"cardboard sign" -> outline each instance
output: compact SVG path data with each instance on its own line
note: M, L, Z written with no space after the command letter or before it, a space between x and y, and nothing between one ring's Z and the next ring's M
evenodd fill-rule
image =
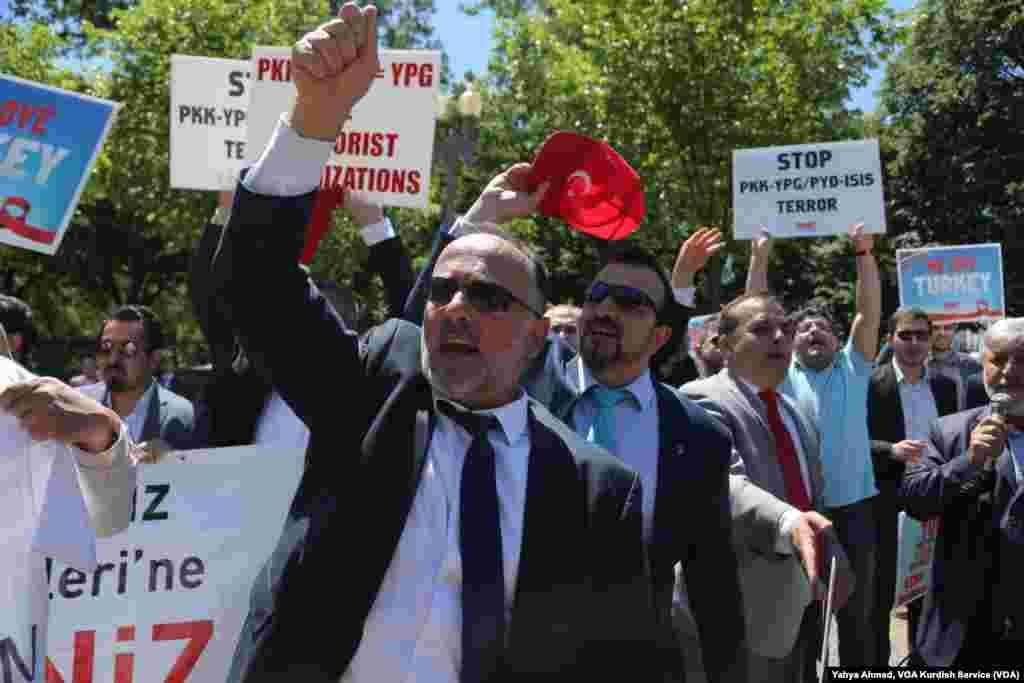
M246 122L249 97L248 86L250 73L248 61L173 55L171 61L170 151L170 183L172 188L207 190L231 190L245 161Z
M930 588L932 577L932 562L938 533L940 518L935 517L923 524L910 517L904 512L899 512L897 568L894 607L900 607L925 595Z
M0 74L0 243L52 255L57 251L97 156L108 133L119 104Z
M370 201L390 206L423 208L427 206L441 68L441 52L433 50L381 50L380 55L381 68L368 94L356 105L336 142L335 149L322 178L321 187L340 187L364 193ZM250 106L245 154L251 164L263 151L282 113L291 110L296 94L291 78L290 48L258 47L253 50Z
M141 467L133 523L126 531L97 543L98 566L88 574L55 562L48 562L46 574L51 597L46 672L45 683L147 683L161 681L176 683L224 683L227 677L250 602L253 582L276 545L303 468L303 450L249 446L182 453L186 459Z
M851 225L864 222L866 233L884 233L886 229L880 156L877 139L737 150L733 154L733 186L734 234L737 239L757 239L763 226L775 237L799 237L847 234Z
M897 250L899 299L901 307L915 307L923 309L933 320L953 322L964 321L990 322L1005 316L1004 284L1000 244L981 244L905 250Z

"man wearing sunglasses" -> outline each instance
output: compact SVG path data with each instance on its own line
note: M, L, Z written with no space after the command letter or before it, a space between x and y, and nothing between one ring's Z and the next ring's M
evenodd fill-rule
M357 339L296 264L323 167L349 111L368 91L378 72L376 10L347 3L334 20L307 34L293 47L292 61L297 97L294 108L280 120L266 149L238 186L234 206L212 269L213 287L248 350L260 354L282 397L311 430L310 461L301 486L316 491L310 503L310 530L289 560L273 611L259 631L256 653L240 679L246 683L426 680L467 683L504 680L662 680L653 668L652 615L642 546L639 477L615 459L575 435L523 392L518 379L547 340L546 275L542 265L514 240L493 234L469 235L446 246L428 277L423 327L392 319ZM543 192L522 192L523 168L514 167L491 181L482 200L489 204L512 192L524 213L534 210ZM310 614L327 614L332 627L309 629ZM272 319L266 315L266 301L279 302Z
M875 511L878 534L878 568L873 622L880 662L890 662L890 618L896 589L898 520L899 507L897 493L907 465L919 461L926 446L932 422L939 417L957 412L957 387L951 378L926 369L930 339L935 331L927 313L918 308L896 310L889 320L890 343L893 354L893 361L881 365L873 372L869 386L868 403L868 425L875 476L879 491ZM920 611L921 600L908 604L908 645L911 649Z
M134 441L141 444L159 439L173 449L184 449L191 447L194 424L194 408L189 400L163 387L153 378L160 365L161 350L165 345L162 324L150 308L139 305L126 305L120 307L103 323L95 351L101 382L81 387L81 391L110 408L124 420Z

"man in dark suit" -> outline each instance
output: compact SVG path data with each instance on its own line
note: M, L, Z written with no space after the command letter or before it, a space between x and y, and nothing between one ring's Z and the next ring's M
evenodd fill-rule
M314 480L309 534L285 567L276 609L260 632L256 655L242 679L248 683L395 680L414 675L440 681L597 680L653 677L652 614L642 546L639 478L607 453L583 441L522 392L518 379L547 337L544 267L509 239L493 235L473 235L447 246L432 273L423 329L393 319L357 340L295 264L322 166L350 109L366 93L378 72L376 10L344 5L339 18L306 35L293 50L292 71L298 94L294 109L279 122L268 147L237 189L235 204L214 268L218 288L246 348L261 354L281 395L312 431ZM509 189L504 173L489 184L485 200L523 214L533 210L541 197ZM268 300L282 302L272 320L264 314ZM330 625L311 629L309 618L322 614ZM330 399L339 390L351 399Z
M932 580L915 640L918 652L928 666L990 670L1001 665L1019 666L1024 642L1024 592L1019 588L1024 569L1024 502L1021 471L1024 460L1024 366L1024 319L1016 318L996 321L983 336L982 364L985 387L991 393L1008 393L1011 402L999 415L987 406L952 414L934 423L921 461L909 465L899 491L908 513L921 520L941 515L934 558Z
M126 305L117 308L103 324L97 339L96 354L101 382L81 387L82 392L112 409L127 423L131 437L137 444L159 440L172 448L190 448L194 426L194 408L189 400L163 387L155 379L154 375L159 366L165 342L162 324L150 308L139 305Z
M735 452L732 500L735 521L751 495L768 493L777 498L775 520L781 530L777 533L747 532L751 524L741 517L734 524L734 532L742 537L738 544L753 680L786 683L817 680L814 664L819 649L820 609L811 603L819 588L817 584L818 563L816 557L802 567L795 557L789 531L799 523L811 526L815 536L825 540L826 555L838 559L836 607L845 604L852 582L844 552L835 540L831 523L818 512L823 510L823 484L818 436L809 419L798 409L795 402L777 391L789 367L793 341L793 326L781 305L767 293L744 295L722 309L717 340L725 359L725 368L715 375L683 385L682 391L721 420L732 436Z
M957 390L955 382L947 376L925 370L933 324L924 310L911 308L897 310L889 320L889 344L893 352L892 360L881 365L873 372L869 385L867 409L874 471L879 493L876 503L875 518L878 531L878 568L873 618L879 661L888 663L891 655L890 618L895 594L899 503L897 493L907 464L918 459L925 448L931 423L937 418L957 411ZM908 604L910 650L920 611L920 600Z
M639 472L644 486L643 520L658 620L658 635L665 667L676 680L707 674L708 681L745 681L747 671L744 640L744 621L735 554L732 547L728 471L732 444L715 420L671 388L656 381L651 369L670 340L685 333L687 310L675 300L691 293L694 276L720 246L720 236L702 229L682 245L671 281L652 254L630 242L609 245L602 269L585 293L580 325L580 354L564 363L561 340L549 340L544 352L520 379L529 394L587 439L603 446ZM696 620L699 644L684 641L684 662L671 624L676 564L689 590L690 621ZM441 230L433 255L453 239L499 220L478 202L449 231ZM512 181L524 183L530 167L524 163L513 168ZM623 399L602 415L601 402L610 394ZM419 302L425 277L421 275L410 301Z

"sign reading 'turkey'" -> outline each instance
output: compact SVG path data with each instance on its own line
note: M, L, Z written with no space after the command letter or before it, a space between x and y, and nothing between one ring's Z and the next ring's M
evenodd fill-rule
M734 236L738 239L759 238L763 225L774 237L798 237L845 234L853 224L864 223L866 233L884 233L886 229L880 158L877 139L849 142L836 142L737 150L733 154L733 184Z
M441 66L441 52L434 50L382 50L380 54L381 68L367 95L352 109L352 118L343 128L322 178L322 187L340 187L365 193L370 200L386 205L423 209L427 204ZM281 114L291 109L296 93L291 77L290 48L256 47L252 57L246 155L250 163L257 159L266 145Z

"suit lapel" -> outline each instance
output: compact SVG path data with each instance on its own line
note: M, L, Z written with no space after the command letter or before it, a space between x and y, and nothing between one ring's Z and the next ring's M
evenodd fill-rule
M879 390L880 395L886 397L886 403L883 409L888 412L888 419L892 420L892 424L894 428L894 434L899 434L901 438L892 440L897 443L905 438L905 423L895 370L891 362L883 368Z
M683 477L684 460L686 453L686 434L690 432L689 417L674 392L659 383L654 383L657 403L659 434L659 445L657 462L652 546L650 550L653 579L657 587L658 580L664 578L657 574L658 569L665 566L671 571L671 564L662 562L655 556L674 546L674 531L679 526L672 522L676 517L672 513L672 503L676 502L668 494L667 486Z
M774 439L760 400L750 390L734 377L726 370L721 371L720 375L723 379L723 384L732 395L733 399L742 410L759 422L773 444Z
M545 605L559 593L558 588L578 583L577 562L582 559L575 549L585 532L584 501L566 500L566 491L581 491L576 465L566 445L537 419L531 405L528 414L530 446L522 540L514 610L509 635L514 644L517 628L529 627L531 614L543 615L547 610ZM557 611L550 616L557 618Z
M149 441L161 437L161 428L160 415L167 398L162 395L162 389L159 385L155 383L153 393L146 408L146 416L140 438L140 442Z

